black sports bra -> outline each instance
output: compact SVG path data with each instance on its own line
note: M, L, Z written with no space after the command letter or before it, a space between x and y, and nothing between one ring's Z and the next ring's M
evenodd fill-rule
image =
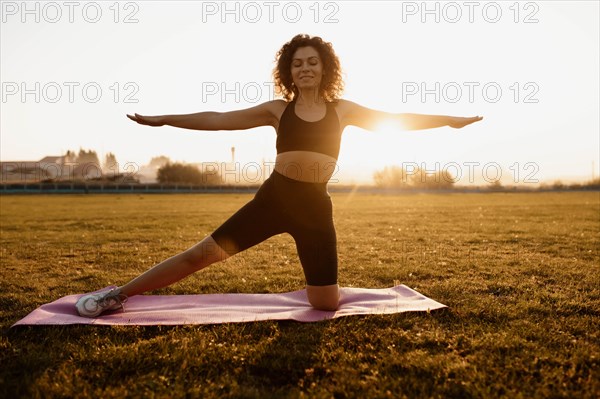
M298 117L295 112L295 107L296 101L294 100L287 105L280 119L276 143L277 154L289 151L311 151L321 153L337 159L340 150L341 132L338 117L332 102L326 103L326 115L321 120L313 122L306 121Z

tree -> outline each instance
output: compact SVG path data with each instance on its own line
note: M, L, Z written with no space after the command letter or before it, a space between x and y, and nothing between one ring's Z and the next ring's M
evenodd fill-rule
M105 159L104 164L102 169L104 174L109 174L111 173L115 175L119 173L119 167L118 163L114 154L109 152L105 155Z
M81 148L75 160L75 165L73 171L73 177L76 179L96 179L102 177L102 172L99 159L97 153L92 150L87 151ZM72 157L73 153L69 150L67 153L67 157Z
M158 169L157 176L158 182L163 183L189 184L200 185L216 185L221 183L221 179L219 175L213 173L209 174L203 173L195 166L181 163L168 163Z
M402 188L431 189L449 189L453 187L455 179L447 170L437 171L433 173L429 173L425 170L417 167L413 170L409 171L399 166L389 166L380 171L375 172L373 176L374 180L376 186L386 188Z
M93 150L85 151L87 150L81 149L80 148L77 158L77 163L81 164L92 163L99 166L100 162L97 153Z
M153 157L150 161L149 165L148 166L152 168L157 169L171 162L171 161L167 156L161 155L162 156Z
M585 183L584 186L585 187L593 189L600 189L600 176L599 178L595 178Z
M397 166L389 166L391 167L386 167L381 171L376 171L373 176L374 181L376 186L386 188L409 188L409 178L407 172L404 168Z
M552 185L552 189L557 190L562 190L566 187L565 186L560 180L555 180Z
M416 188L433 189L449 189L453 187L454 183L454 178L447 170L437 171L429 173L424 169L417 167L414 172L411 176L411 182L412 186Z
M67 164L73 164L77 162L77 157L75 153L69 150L68 150L64 157L64 163Z
M504 188L501 182L500 183L500 179L497 179L490 183L487 187L488 190L493 191L502 191Z

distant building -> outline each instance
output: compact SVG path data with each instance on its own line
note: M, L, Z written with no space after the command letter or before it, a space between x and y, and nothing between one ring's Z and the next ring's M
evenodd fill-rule
M87 180L102 177L102 172L100 166L94 163L81 164L70 162L66 156L47 156L38 161L12 161L0 162L0 182L5 183L27 182L58 181Z

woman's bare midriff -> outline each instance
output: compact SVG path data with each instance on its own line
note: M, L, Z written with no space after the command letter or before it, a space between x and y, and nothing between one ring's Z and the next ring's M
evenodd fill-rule
M317 183L324 183L328 182L337 170L337 166L336 159L325 154L309 151L288 151L277 155L274 170L288 178L304 182Z

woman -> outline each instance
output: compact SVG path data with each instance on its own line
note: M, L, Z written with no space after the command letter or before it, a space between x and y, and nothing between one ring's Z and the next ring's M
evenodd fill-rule
M157 116L126 115L139 124L154 126L168 125L193 130L239 130L271 125L277 132L277 154L274 171L259 189L254 198L211 234L189 249L164 261L121 287L100 293L84 295L76 304L79 315L96 318L102 311L122 308L128 297L167 286L213 263L218 262L261 242L274 235L287 232L294 238L306 280L307 297L312 307L322 310L335 310L338 306L337 262L336 235L332 215L332 206L326 185L334 171L339 151L342 131L350 125L373 130L383 121L396 121L405 130L425 129L446 126L460 128L482 119L478 117L471 118L410 114L394 114L373 110L339 98L343 87L340 64L330 44L317 37L297 35L277 52L277 65L273 72L276 86L285 99L271 101L246 109L229 112L202 112L193 114Z

